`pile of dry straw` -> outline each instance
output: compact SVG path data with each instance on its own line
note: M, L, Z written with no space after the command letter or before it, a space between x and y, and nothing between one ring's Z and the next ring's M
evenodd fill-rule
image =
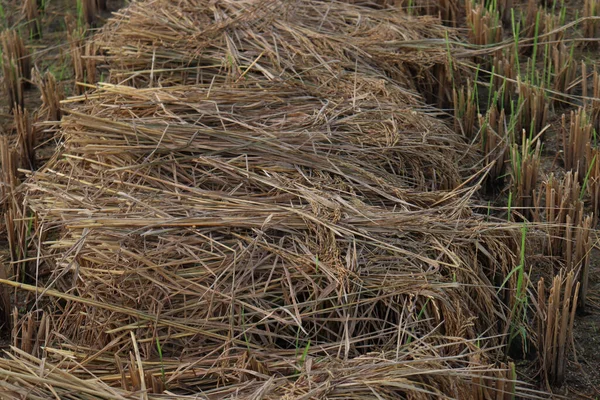
M86 95L66 101L61 131L64 144L50 163L27 181L25 197L36 218L31 241L36 247L36 260L28 265L36 272L38 287L13 283L29 307L14 315L14 347L9 358L0 362L1 393L32 398L221 398L499 399L536 395L514 381L511 368L501 362L511 305L504 303L496 288L518 262L519 236L511 226L487 223L469 207L475 180L470 178L476 154L423 103L438 80L451 73L445 31L433 17L413 18L394 11L327 1L249 0L147 0L133 3L94 37L108 81Z

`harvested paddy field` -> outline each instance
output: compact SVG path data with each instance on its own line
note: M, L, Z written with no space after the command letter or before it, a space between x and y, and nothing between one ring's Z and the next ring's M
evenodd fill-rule
M2 16L1 220L0 319L4 346L0 364L0 399L507 399L596 398L599 393L600 329L597 229L600 204L600 171L596 133L600 126L600 78L596 69L600 22L600 2L588 0L581 4L448 1L403 3L399 1L181 0L18 2L2 0Z

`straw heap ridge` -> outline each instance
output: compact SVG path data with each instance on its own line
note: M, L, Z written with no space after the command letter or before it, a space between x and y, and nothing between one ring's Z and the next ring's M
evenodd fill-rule
M62 146L52 160L24 184L26 204L35 216L30 241L42 262L27 265L32 285L13 282L28 308L14 317L14 347L11 360L0 360L0 376L8 393L71 398L139 398L180 398L189 394L209 398L323 398L390 399L535 397L535 393L515 381L511 366L494 361L506 346L512 304L505 304L506 292L514 289L515 278L506 278L519 261L520 233L512 225L487 222L471 208L470 198L480 177L472 177L475 152L422 101L436 81L453 73L445 29L432 17L408 17L393 11L335 2L305 1L149 0L134 3L113 18L94 39L101 53L93 57L109 71L108 82L81 96L63 101Z

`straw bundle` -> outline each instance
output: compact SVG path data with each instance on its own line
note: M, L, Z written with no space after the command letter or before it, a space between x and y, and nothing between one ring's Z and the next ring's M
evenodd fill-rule
M168 372L169 384L196 378L197 373L180 367L182 360L209 373L215 362L228 371L248 352L270 373L289 375L305 347L311 357L332 353L344 358L355 358L373 349L393 349L426 333L439 332L427 340L429 346L445 344L445 336L473 338L484 331L493 337L500 304L490 279L504 277L515 262L509 228L489 226L486 233L479 233L483 222L469 210L466 191L415 193L401 168L416 150L408 145L388 145L386 135L361 138L360 131L325 110L315 116L337 134L330 134L314 118L289 116L312 106L309 97L270 102L265 88L255 103L243 97L248 91L237 92L235 101L246 105L236 114L217 111L231 109L229 92L212 88L209 108L202 104L209 88L138 89L108 86L71 111L62 121L67 148L60 158L29 181L28 203L44 223L39 232L58 225L62 230L60 239L48 243L50 284L60 292L50 294L68 300L54 320L56 330L70 340L62 345L124 355L123 332L134 331L144 360L157 358L157 340L163 352L179 360ZM443 354L455 354L464 344L442 346ZM362 120L366 131L372 120L357 113L353 119ZM495 254L493 260L480 251L480 246ZM231 381L232 377L212 378L210 382ZM285 93L279 85L273 88L281 99ZM63 297L58 293L69 293L78 298ZM489 346L501 344L496 337Z
M317 398L397 399L404 390L411 388L409 399L445 398L458 398L508 400L516 393L528 393L528 398L540 398L535 391L522 387L515 386L512 376L514 368L483 369L463 363L463 367L449 369L444 361L430 358L415 360L388 360L389 354L382 353L362 356L345 363L337 361L315 362L308 358L309 372L298 377L294 385L290 385L286 378L274 376L262 381L248 380L234 390L228 387L205 391L199 396L178 394L168 391L161 394L149 392L143 396L147 399L221 399L225 398L270 399ZM54 364L13 348L16 355L11 355L8 360L0 359L0 378L15 378L19 383L8 382L0 388L0 395L16 398L46 399L51 397L86 399L139 399L141 394L110 386L89 374L79 378L68 371L66 362ZM462 379L469 379L474 376L474 391L464 391L452 383ZM454 389L452 393L444 393L439 386L439 381ZM238 373L250 375L250 371L241 369ZM36 376L30 371L40 371L40 377ZM380 393L380 397L374 397L372 393Z
M110 78L112 83L127 83L139 87L205 83L214 85L251 83L255 80L274 82L298 82L313 94L359 98L367 95L390 98L403 103L415 104L414 91L420 89L430 91L425 95L436 97L440 81L451 73L445 38L456 40L456 33L445 28L434 17L411 18L396 10L383 11L339 2L262 0L222 1L190 0L175 2L163 0L153 0L132 5L108 26L96 39L100 49L104 50L111 64ZM452 93L448 89L447 100L452 100ZM148 9L161 10L149 14Z
M494 288L504 282L504 294L514 289L516 277L504 281L518 261L518 234L512 226L487 223L471 210L469 199L474 189L463 184L470 171L456 167L472 158L469 148L425 106L418 91L429 78L428 66L445 63L447 48L434 37L444 31L429 18L415 20L387 11L318 1L162 1L136 2L100 35L101 48L108 54L111 82L84 96L71 99L61 123L65 148L25 184L27 204L35 214L31 244L39 243L40 265L29 265L30 276L46 284L42 287L0 280L29 294L35 309L45 309L44 324L31 322L31 315L15 322L15 336L44 337L43 356L101 398L128 398L128 393L166 392L168 397L202 393L203 398L436 398L508 398L515 393L533 398L535 393L516 387L511 370L492 361L504 345L511 312ZM31 358L19 353L17 359L0 377L20 388L37 380L23 371L45 371ZM46 385L67 391L65 374L49 367L58 382ZM418 64L422 74L410 77Z

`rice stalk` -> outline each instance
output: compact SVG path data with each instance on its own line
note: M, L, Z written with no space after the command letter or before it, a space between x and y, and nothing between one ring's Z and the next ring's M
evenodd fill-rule
M540 164L540 157L541 145L539 140L535 142L535 147L531 140L527 138L523 131L522 146L515 144L511 145L511 155L510 159L511 169L511 192L513 195L514 205L525 219L532 219L534 210L534 191L536 190Z
M80 4L80 17L87 25L92 26L97 19L98 7L98 0L77 0Z
M48 345L48 340L50 336L50 327L51 319L49 315L42 311L38 313L31 312L24 315L21 321L17 320L13 321L13 330L11 336L14 348L18 349L34 357L42 357L46 355L44 348ZM16 312L13 317L18 318Z
M31 57L22 38L16 30L5 30L0 36L0 40L2 48L2 54L14 63L18 69L18 76L24 80L22 84L24 88L29 88L31 77Z
M577 304L580 285L575 279L574 271L568 271L562 270L555 276L549 289L546 289L543 277L538 281L536 322L537 326L538 346L540 368L548 385L553 384L559 385L564 382L568 356L572 351L574 318Z
M27 257L30 226L30 220L25 218L24 206L20 196L17 190L20 180L17 174L17 164L19 156L16 150L11 146L7 136L2 135L0 145L0 160L2 168L2 203L4 214L4 221L11 261L12 271L18 280L23 281L27 273Z
M513 8L514 4L513 0L494 0L502 21L504 25L509 25L511 22L511 11Z
M561 102L568 102L569 96L572 92L575 86L577 79L577 65L573 57L574 45L569 50L564 43L561 41L551 46L551 54L553 65L554 76L553 79L553 87L554 93L560 93L552 96L552 103L556 105Z
M23 14L25 15L27 22L27 27L29 31L29 35L30 39L42 39L42 24L38 9L38 0L24 0L23 5Z
M592 216L587 216L574 227L575 231L573 237L575 244L572 269L577 271L580 287L577 304L579 311L585 311L589 283L591 252L593 245L591 234L592 230Z
M19 164L20 168L34 170L36 165L35 150L37 140L36 135L36 131L32 123L30 113L25 109L18 107L14 110L15 129L17 134L17 152L19 155Z
M0 325L6 328L10 329L12 322L11 317L12 319L11 312L12 308L11 304L10 295L10 291L8 287L4 286L0 286ZM0 268L0 279L8 279L8 274L3 262ZM2 258L1 261L5 261Z
M105 11L108 9L107 6L107 0L96 0L96 7L98 11Z
M15 30L7 30L0 34L0 40L2 48L2 67L4 78L4 85L8 97L9 111L17 106L24 107L23 90L30 86L31 73L30 60L30 56L26 48L23 40Z
M93 41L86 41L84 46L83 53L82 57L84 66L85 74L85 78L84 82L88 84L93 85L97 83L96 65L96 61L95 57L97 52L97 47Z
M426 15L440 17L442 23L447 26L457 27L463 14L461 2L456 0L437 0L433 1L421 0L393 0L391 1L384 1L384 3L395 8L402 9L411 15Z
M595 66L592 72L588 76L586 63L582 62L582 92L584 100L584 106L588 111L594 128L596 132L600 132L600 76Z
M488 190L492 190L503 186L504 176L505 178L509 157L509 146L508 135L505 131L507 124L505 114L503 109L498 112L498 108L494 107L489 110L485 117L479 114L479 124L482 128L480 133L481 137L481 150L484 155L485 165L493 165L486 178Z
M96 82L96 61L94 57L96 54L97 48L93 41L85 41L85 36L84 31L80 28L76 28L68 33L68 38L75 79L75 85L76 93L83 94L86 90L85 83L94 85Z
M0 187L2 190L1 194L3 207L7 203L17 187L19 180L17 176L17 166L15 158L15 153L10 145L9 138L7 135L1 135L0 138L1 139L0 144L1 153L0 161L2 169L2 184Z
M461 14L461 5L459 1L453 0L439 0L435 3L438 9L432 11L434 12L428 15L439 15L443 23L449 26L457 27L460 21Z
M571 111L570 122L567 126L566 117L563 113L561 121L561 132L563 148L562 152L565 169L568 171L573 171L576 175L579 182L583 182L591 160L587 160L587 152L591 145L593 131L593 127L584 109L580 108L576 111Z
M600 0L584 0L582 17L584 17L583 26L583 37L590 40L585 44L595 49L598 45L597 39L600 35L600 22L597 18L600 14Z
M545 204L543 210L539 215L544 215L544 219L537 218L537 220L546 222L547 235L546 248L545 253L550 256L558 256L567 261L568 247L570 245L566 239L571 233L567 232L573 221L582 221L584 213L584 205L580 198L581 187L578 181L576 172L570 171L560 180L556 178L551 174L547 180L542 183L541 188L541 194L545 195ZM568 265L568 270L572 269L572 265Z
M2 54L2 60L3 80L5 93L6 93L10 111L14 110L17 107L24 107L24 100L22 79L19 73L18 65L4 54Z
M545 42L543 47L540 47L540 55L546 45L558 44L563 42L565 31L559 28L565 24L562 18L562 15L558 15L552 12L544 12L543 14L541 26L541 32L544 36L544 40Z
M544 88L535 86L529 83L525 83L519 79L517 81L517 88L519 92L519 99L516 111L519 115L515 128L515 132L520 132L523 130L528 133L530 139L535 137L539 134L543 132L546 125L549 112L549 104L546 92Z
M477 110L476 96L475 93L477 89L475 84L472 86L469 82L458 90L453 88L454 127L455 131L469 140L473 138L476 130Z
M501 42L502 40L503 31L500 14L497 10L490 9L486 8L485 4L472 1L467 1L466 6L467 24L469 28L469 41L473 44L481 46L486 46Z
M60 121L62 115L60 102L64 99L65 94L62 86L58 84L54 75L49 70L42 76L37 70L34 76L34 81L39 90L40 90L42 103L41 112L45 114L45 119L49 121Z
M516 92L517 84L516 53L511 48L493 55L493 65L492 86L495 100L494 104L501 109L510 109L510 105Z
M593 226L597 226L598 218L598 214L600 210L600 150L589 145L586 147L586 175L584 179L584 190L588 193L591 203L591 208L593 216Z
M539 36L543 31L543 26L539 23L543 21L543 9L539 6L535 0L528 0L524 17L519 23L521 26L519 35L521 40L532 39L534 44L519 46L519 50L521 54L529 55L535 59L537 49L534 48Z

